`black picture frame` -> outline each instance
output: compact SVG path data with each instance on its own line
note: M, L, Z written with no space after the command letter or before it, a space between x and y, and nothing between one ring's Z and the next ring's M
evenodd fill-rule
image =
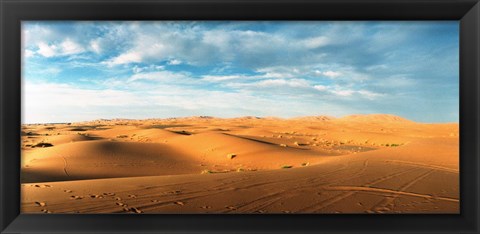
M0 233L7 233L184 233L211 232L228 233L293 232L342 233L479 233L479 179L480 163L479 156L480 46L480 4L477 0L299 0L140 0L0 0L1 31L0 40L1 65L0 94ZM397 214L393 215L312 215L289 214L277 215L167 215L163 214L129 215L100 215L20 214L20 173L21 79L21 20L171 20L175 19L190 20L458 20L460 25L460 187L461 200L460 214L410 215Z

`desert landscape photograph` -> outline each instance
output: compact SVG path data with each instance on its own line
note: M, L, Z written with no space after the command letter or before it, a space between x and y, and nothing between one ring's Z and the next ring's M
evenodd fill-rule
M457 21L410 21L406 22L356 21L97 21L22 21L22 115L21 138L21 212L52 214L347 214L455 214L460 213L459 160L459 30Z

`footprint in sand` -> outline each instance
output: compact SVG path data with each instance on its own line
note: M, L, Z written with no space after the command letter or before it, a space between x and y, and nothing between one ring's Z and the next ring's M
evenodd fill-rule
M179 190L176 190L172 191L164 192L164 194L179 194L182 192Z
M129 208L125 206L124 205L123 210L127 212L135 213L139 214L144 212L139 209L135 207L133 207Z
M115 197L115 200L119 201L123 199L119 197Z
M63 191L66 193L72 193L74 191L66 189Z
M78 200L83 199L83 196L70 196L70 199Z
M138 214L142 213L144 212L139 209L135 207L131 207L133 208L130 208L130 211Z
M95 194L91 194L90 197L93 198L103 198L103 196Z
M158 200L154 199L155 200L151 200L151 202L158 202Z
M46 202L35 202L36 205L42 207L46 206Z
M236 210L237 208L233 206L226 206L224 207L230 210Z
M51 211L44 209L40 210L44 213L53 213Z
M174 202L174 204L182 206L186 205L185 204L185 203L181 201L178 201Z
M108 196L115 196L115 193L103 193L103 195Z
M42 184L40 185L36 184L38 185L34 185L34 187L43 188L48 188L53 186L50 185Z
M199 208L206 209L210 209L212 207L210 206L203 206Z
M373 211L379 212L379 213L391 211L391 209L387 207L378 207L380 208L375 208L375 210Z
M116 205L121 206L125 206L126 204L120 202L116 202Z
M128 195L129 198L137 198L137 196L135 195Z

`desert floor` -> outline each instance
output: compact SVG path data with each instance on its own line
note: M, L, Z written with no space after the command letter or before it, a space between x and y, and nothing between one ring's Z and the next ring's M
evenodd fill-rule
M396 116L378 114L374 115L356 115L339 118L320 116L287 119L246 117L226 119L209 117L198 117L140 120L104 120L66 124L22 125L22 188L21 211L27 213L279 213L459 213L459 127L457 123L445 124L420 124Z

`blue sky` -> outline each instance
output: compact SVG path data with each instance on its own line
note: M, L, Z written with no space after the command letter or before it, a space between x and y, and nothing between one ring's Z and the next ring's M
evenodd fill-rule
M457 21L363 22L295 21L228 21L90 22L68 21L24 21L22 28L23 65L22 69L23 123L83 121L104 118L158 118L205 115L220 117L259 116L289 117L319 115L342 116L352 114L385 113L397 115L420 122L459 122L459 26Z

